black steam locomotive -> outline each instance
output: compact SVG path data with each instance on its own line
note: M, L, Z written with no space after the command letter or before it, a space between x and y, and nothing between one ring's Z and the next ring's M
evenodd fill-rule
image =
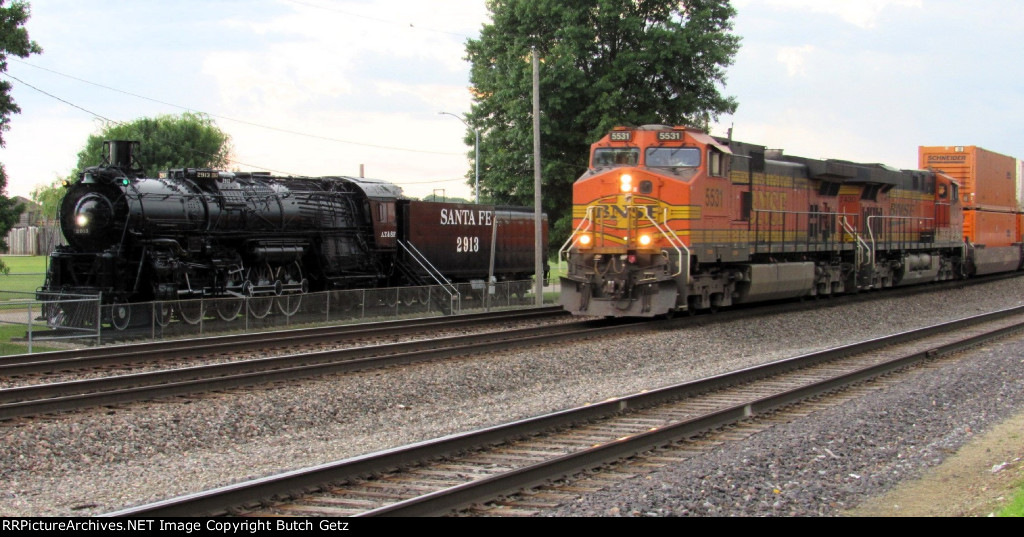
M175 301L205 297L277 297L326 290L414 285L483 280L490 274L492 231L496 231L494 277L497 281L527 279L534 273L532 209L412 201L403 197L400 187L383 181L348 177L298 178L192 168L170 170L157 178L145 178L134 157L139 142L106 141L104 163L84 170L78 181L69 185L58 215L67 244L54 250L40 298L76 295L100 295L102 304L113 305L106 321L121 329L137 322L128 304L152 301ZM217 313L233 317L237 310Z

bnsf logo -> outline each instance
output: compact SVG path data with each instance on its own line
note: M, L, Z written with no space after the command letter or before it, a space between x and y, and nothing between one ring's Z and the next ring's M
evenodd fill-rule
M625 218L631 215L638 218L648 217L654 219L659 207L651 205L639 206L631 206L627 207L616 205L597 205L596 215L600 218Z

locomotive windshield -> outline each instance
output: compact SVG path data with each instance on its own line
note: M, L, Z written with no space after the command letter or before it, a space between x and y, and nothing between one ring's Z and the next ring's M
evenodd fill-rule
M629 166L635 166L639 160L639 149L634 147L626 147L622 148L599 148L594 150L593 163L593 167L597 168L626 165Z
M645 162L648 167L699 167L701 159L701 153L700 149L692 147L651 147L646 150L645 158Z

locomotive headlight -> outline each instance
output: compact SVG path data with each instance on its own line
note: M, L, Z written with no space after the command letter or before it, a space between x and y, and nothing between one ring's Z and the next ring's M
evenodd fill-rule
M75 207L74 214L74 222L77 227L97 230L105 228L112 221L113 215L113 209L106 197L95 194L89 194L80 199Z
M640 245L645 246L647 246L651 244L652 240L651 236L646 234L644 234L639 237L638 242L639 240Z
M629 173L625 173L620 176L621 188L621 192L630 192L632 189L632 177Z

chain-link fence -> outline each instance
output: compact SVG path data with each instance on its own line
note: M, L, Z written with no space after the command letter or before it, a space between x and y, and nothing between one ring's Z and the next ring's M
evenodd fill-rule
M523 281L435 286L343 290L291 295L193 299L176 301L102 304L99 297L76 295L30 295L16 299L0 295L0 322L25 325L29 349L55 341L71 339L87 344L113 340L122 341L190 337L220 333L260 331L292 327L446 315L534 306L536 302L532 280ZM555 303L554 293L548 293L546 304Z
M101 332L98 313L101 309L99 297L92 295L60 294L49 297L41 297L36 293L13 291L0 291L0 332L3 336L0 340L0 354L29 353L50 348L39 349L35 344L40 341L51 342L61 340L90 340L99 344ZM54 326L63 327L56 330L50 329Z

